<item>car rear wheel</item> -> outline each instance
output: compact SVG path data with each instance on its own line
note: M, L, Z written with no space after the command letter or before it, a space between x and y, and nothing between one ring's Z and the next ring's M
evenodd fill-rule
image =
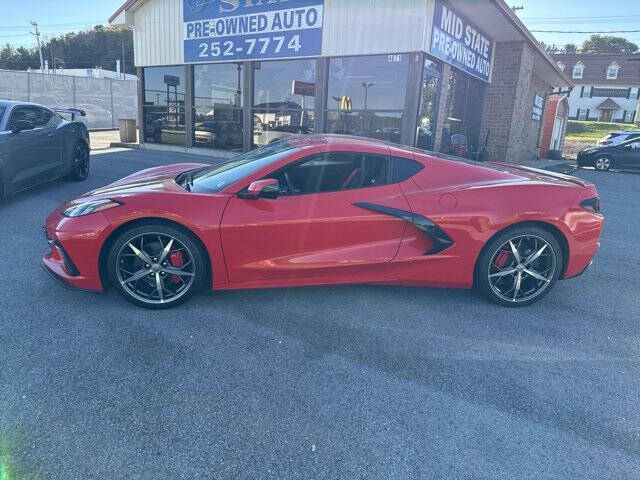
M82 142L78 142L74 147L72 153L72 169L68 178L73 181L84 181L88 177L90 168L90 156L88 146Z
M613 166L613 161L610 157L606 156L600 156L595 159L594 164L596 170L599 171L609 171Z
M507 230L490 241L479 260L477 272L477 285L479 290L492 301L503 306L518 307L529 305L539 300L551 290L561 274L563 263L563 255L561 247L555 237L545 229L535 226L524 226Z
M124 298L139 306L150 309L167 309L184 303L203 286L206 273L205 257L199 245L186 233L177 228L158 224L136 227L122 233L115 241L109 251L107 261L108 275L113 285Z

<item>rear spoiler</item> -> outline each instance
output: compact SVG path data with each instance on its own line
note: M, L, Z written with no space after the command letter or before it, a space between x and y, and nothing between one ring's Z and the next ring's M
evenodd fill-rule
M583 187L593 187L592 183L577 177L561 173L522 165L499 162L490 162L491 164L500 166L501 167L506 167L507 169L525 171L532 173L566 181Z
M70 114L73 122L75 120L75 116L78 115L82 117L86 117L86 112L83 110L72 108L65 109L59 108L54 108L53 110L58 113L63 113Z

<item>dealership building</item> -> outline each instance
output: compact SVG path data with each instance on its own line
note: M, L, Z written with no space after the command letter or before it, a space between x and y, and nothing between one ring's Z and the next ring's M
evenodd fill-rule
M546 101L554 88L572 88L571 80L545 52L504 0L129 0L110 18L111 25L126 25L134 30L135 63L138 71L140 141L145 147L234 154L295 134L332 133L359 135L472 158L482 157L494 161L526 162L539 158Z

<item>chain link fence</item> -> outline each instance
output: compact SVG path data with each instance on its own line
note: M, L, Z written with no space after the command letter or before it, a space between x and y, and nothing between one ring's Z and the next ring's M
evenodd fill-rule
M77 108L86 111L86 117L81 119L89 129L108 128L117 128L119 118L137 119L137 81L106 78L97 78L46 74L0 70L0 99L24 101L37 103L50 108Z

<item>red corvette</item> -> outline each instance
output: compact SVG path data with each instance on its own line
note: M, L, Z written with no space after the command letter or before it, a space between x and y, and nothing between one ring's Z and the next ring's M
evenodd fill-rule
M525 306L547 294L558 280L578 276L589 266L598 248L603 221L598 195L593 185L577 178L512 165L471 163L436 157L423 151L361 138L325 135L293 137L242 155L219 165L179 164L143 170L55 209L46 221L45 232L52 251L42 259L47 270L68 286L97 292L112 284L129 302L148 308L168 308L184 302L202 287L233 289L357 283L476 288L502 306Z

